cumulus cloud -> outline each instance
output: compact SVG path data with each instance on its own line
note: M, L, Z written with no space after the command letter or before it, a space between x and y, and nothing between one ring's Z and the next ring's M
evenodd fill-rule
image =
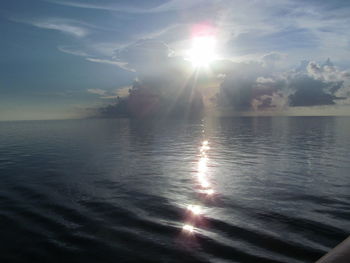
M131 88L127 90L127 96L119 99L116 103L98 109L98 114L103 117L122 116L130 116L145 117L162 115L177 117L195 116L200 115L203 107L202 95L198 88L195 84L198 78L193 70L189 70L191 64L182 58L174 56L171 50L167 45L160 41L145 39L116 50L113 59L119 63L124 63L125 66L134 70L138 76Z
M274 92L278 92L272 84L272 80L268 80L268 72L267 68L263 66L263 63L255 61L245 63L230 63L224 62L224 66L223 66L225 77L221 84L218 99L219 106L227 107L231 107L236 110L241 111L246 111L252 109L254 103L255 108L261 105L265 105L265 102L259 101L263 95L267 96L271 96ZM264 98L265 101L267 98Z
M330 59L321 64L313 61L303 61L300 66L292 70L284 71L276 69L275 64L286 59L286 55L278 52L270 52L259 59L241 62L234 62L230 60L219 60L211 65L214 78L220 83L219 92L215 98L218 108L230 108L234 111L283 111L291 107L302 107L323 106L349 103L350 91L349 79L350 73L334 66ZM149 39L144 39L115 50L113 60L109 61L87 58L94 62L114 64L125 69L134 70L138 78L131 88L127 88L126 99L122 103L123 114L128 113L130 105L142 105L143 101L139 101L134 98L143 97L153 102L158 111L163 111L167 108L171 108L175 111L190 105L194 92L201 102L202 95L200 89L202 76L194 71L190 64L181 57L175 56L172 50L163 42ZM100 93L100 98L109 99L119 97L116 93L98 91L94 90L96 94ZM118 106L109 105L108 108L100 109L105 114L117 114Z
M334 66L330 59L321 64L311 61L303 61L300 66L292 70L283 71L277 66L287 58L286 54L278 52L270 52L255 60L236 62L229 60L216 61L211 66L217 81L221 83L215 100L219 108L230 108L235 111L241 112L246 111L283 111L291 107L303 107L322 106L348 103L350 95L349 81L350 73ZM130 105L142 104L144 102L133 103L135 96L153 98L159 111L164 111L165 107L176 109L183 108L190 104L191 92L194 86L200 87L201 75L195 74L188 61L176 55L170 47L163 42L152 39L143 39L115 50L112 60L105 60L93 58L86 59L93 62L113 64L127 70L133 70L139 78L128 91L127 97L132 99L121 103L124 115ZM119 96L114 93L100 94L100 98L110 99ZM101 111L116 114L118 106L110 106L106 109ZM201 98L200 89L197 88L195 97Z
M287 107L331 105L344 103L350 94L349 76L349 72L340 70L332 64L330 60L328 60L321 65L314 62L308 62L304 67L300 67L296 70L278 73L273 70L264 62L237 63L231 66L231 71L225 71L225 78L221 84L218 99L218 105L224 107L231 107L237 111L243 111L271 109L276 109L281 110ZM269 59L275 60L275 57Z
M335 99L338 99L330 89L333 83L328 83L321 80L316 79L309 75L303 74L302 75L298 74L298 75L289 76L288 83L288 88L295 92L289 96L289 106L310 106L331 105L335 104Z

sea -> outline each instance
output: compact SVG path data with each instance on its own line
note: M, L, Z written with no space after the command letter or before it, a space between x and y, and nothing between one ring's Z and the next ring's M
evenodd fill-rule
M283 262L287 263L314 262L350 234L350 117L235 117L197 120L160 120L104 119L29 121L0 121L0 262L225 262Z

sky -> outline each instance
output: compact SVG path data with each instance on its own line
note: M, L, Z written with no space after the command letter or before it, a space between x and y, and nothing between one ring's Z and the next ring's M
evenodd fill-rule
M177 89L183 75L174 76L174 69L188 71L203 70L200 74L203 90L215 98L215 106L222 114L265 115L285 114L290 115L350 115L350 18L350 1L262 0L258 1L204 0L147 0L31 0L1 0L0 8L0 120L60 119L84 117L89 109L112 103L116 96L124 96L135 80L148 80ZM215 36L215 61L201 69L191 69L186 57L193 41L193 32L200 26L208 27Z

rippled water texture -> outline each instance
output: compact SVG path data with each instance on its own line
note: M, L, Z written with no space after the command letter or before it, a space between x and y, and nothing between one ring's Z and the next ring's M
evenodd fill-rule
M4 122L0 123L0 262L289 262L313 262L350 234L350 119L343 117L288 117L282 118L236 118L188 122L175 121L149 122L122 120L93 120Z

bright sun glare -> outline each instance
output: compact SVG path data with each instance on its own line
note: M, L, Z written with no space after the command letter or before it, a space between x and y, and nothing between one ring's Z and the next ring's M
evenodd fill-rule
M193 36L191 49L187 51L187 60L189 60L195 68L207 66L216 58L215 50L216 40L214 36L197 36L199 37L194 37Z

